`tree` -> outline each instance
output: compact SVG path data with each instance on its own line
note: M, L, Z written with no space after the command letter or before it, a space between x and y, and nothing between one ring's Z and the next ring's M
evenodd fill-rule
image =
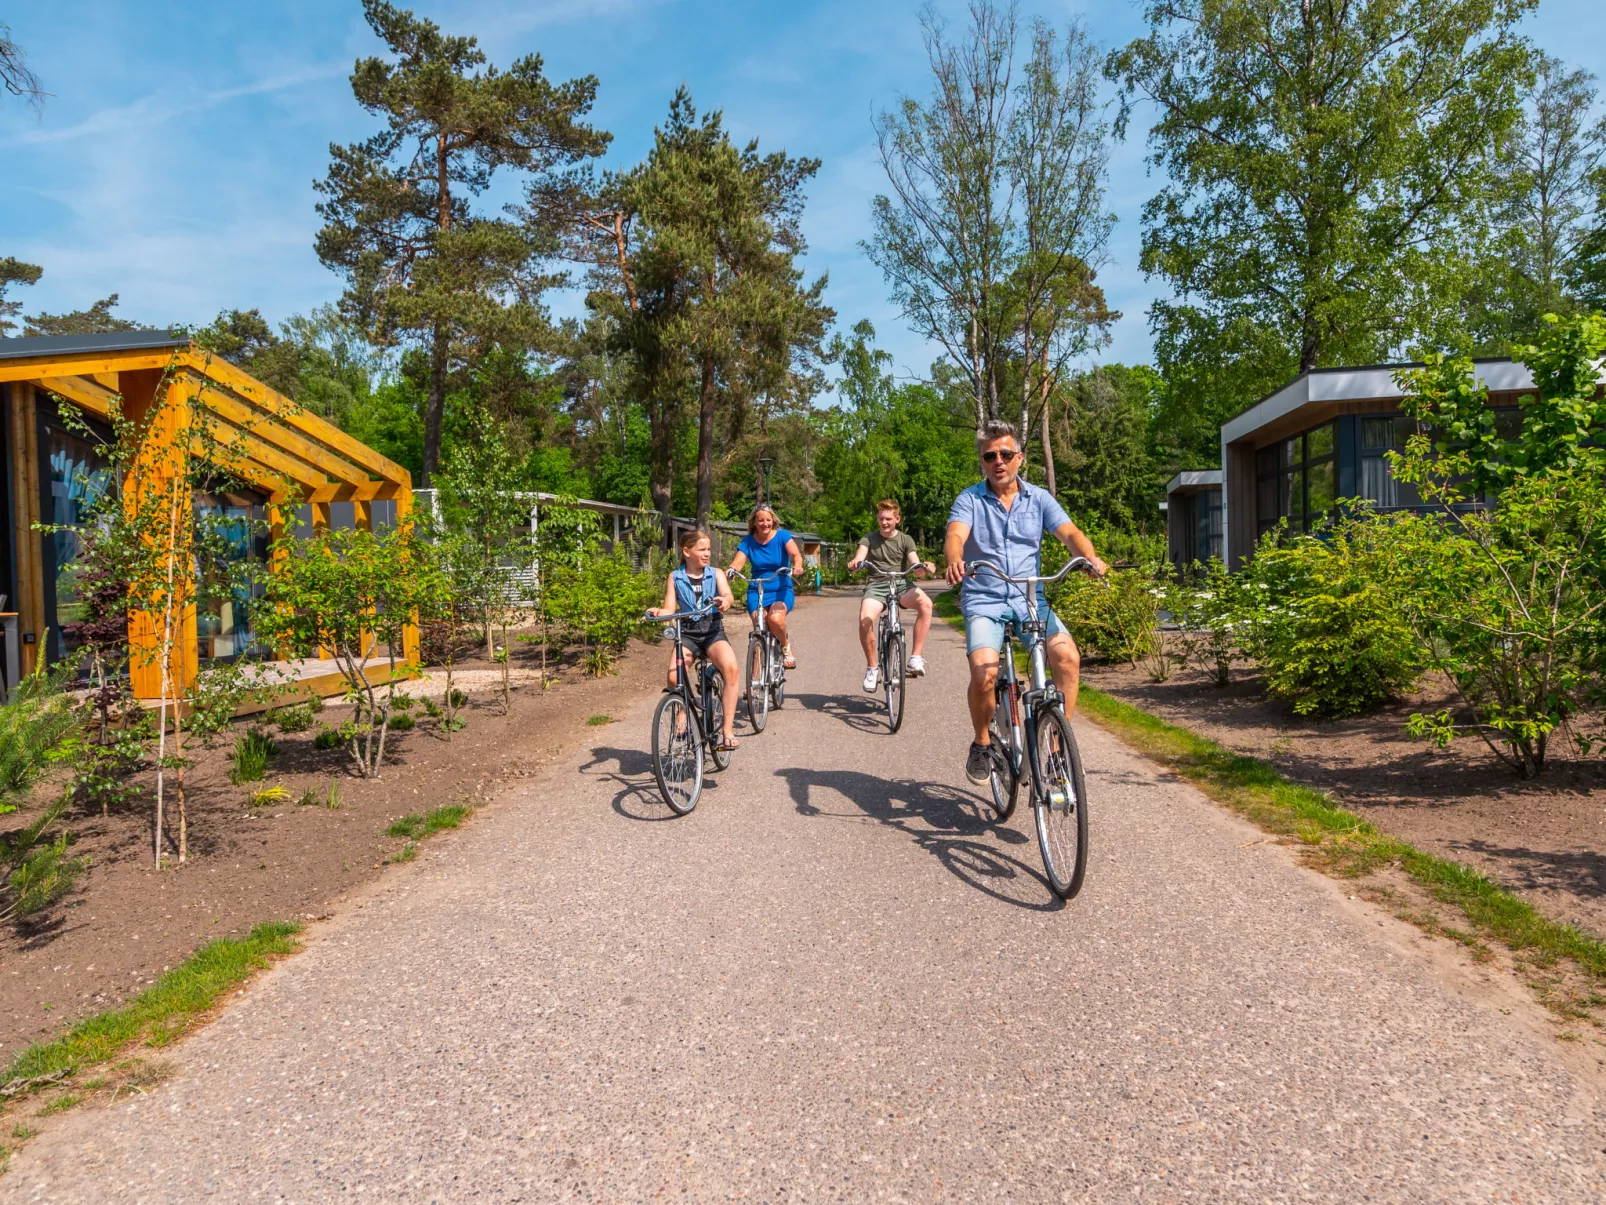
M1022 81L1012 85L1016 53L1016 11L974 0L965 37L952 42L930 8L920 18L935 88L927 104L905 97L895 111L877 117L879 155L893 193L872 202L873 237L863 245L869 257L882 269L906 318L943 349L968 378L976 427L1006 412L1002 395L1013 356L1023 439L1046 396L1045 386L1068 358L1085 349L1089 331L1113 320L1101 303L1089 308L1085 293L1067 282L1092 279L1114 219L1102 208L1108 137L1097 92L1094 49L1080 28L1072 25L1062 41L1046 24L1036 23Z
M30 336L57 336L80 335L125 331L140 329L137 323L115 316L110 312L119 304L119 295L114 293L94 303L86 310L75 311L59 315L41 313L26 319L26 334Z
M1575 294L1584 276L1596 196L1606 161L1606 119L1592 117L1597 93L1591 73L1567 68L1560 61L1541 53L1535 57L1536 85L1527 93L1520 119L1502 142L1487 216L1489 244L1481 258L1464 320L1476 346L1507 355L1512 339L1537 328L1545 313L1572 313L1582 307Z
M1122 128L1134 98L1145 98L1160 110L1149 136L1152 163L1171 180L1145 207L1142 268L1170 284L1178 300L1158 302L1149 312L1160 366L1186 406L1208 412L1206 428L1298 373L1332 363L1371 363L1414 340L1459 300L1460 280L1444 250L1464 247L1467 218L1487 191L1498 147L1519 116L1518 90L1528 75L1528 49L1515 30L1534 0L1364 0L1352 5L1258 3L1253 0L1160 0L1148 8L1149 33L1110 56L1106 70L1123 88Z
M804 184L818 170L818 160L792 158L783 151L760 155L756 139L739 149L731 140L718 110L699 116L688 90L678 90L646 160L627 175L608 178L590 205L582 207L582 235L602 276L620 289L607 310L618 324L619 346L634 356L653 424L652 461L654 502L667 517L675 431L684 402L695 397L697 417L696 516L705 521L712 507L716 433L722 408L732 434L739 433L748 407L761 395L810 391L810 365L833 314L822 302L825 277L805 286L795 260L807 250L800 228Z
M23 304L19 301L6 299L6 294L10 286L17 284L31 286L37 283L44 271L40 266L24 262L12 257L0 258L0 337L4 337L17 326L13 319L20 314Z
M580 122L593 103L597 82L591 75L557 85L546 79L539 55L521 57L505 74L488 63L475 38L444 35L438 26L382 0L364 0L364 16L397 59L359 59L351 79L356 100L367 110L385 118L386 128L363 143L332 147L330 173L316 186L324 198L317 208L326 223L316 239L319 258L348 279L342 308L370 328L379 341L411 339L427 350L429 365L421 478L426 486L439 466L448 374L488 344L506 342L528 346L544 325L539 296L559 279L539 272L538 257L552 247L527 223L475 214L470 203L503 167L540 174L602 152L610 137Z
M1060 497L1079 523L1099 528L1126 531L1145 528L1156 518L1164 471L1153 455L1152 425L1162 384L1152 369L1113 364L1075 375L1061 391L1063 410L1055 431L1063 486Z
M27 65L25 50L10 39L10 26L0 23L0 83L10 95L25 99L30 106L39 111L47 94L42 90L39 79Z

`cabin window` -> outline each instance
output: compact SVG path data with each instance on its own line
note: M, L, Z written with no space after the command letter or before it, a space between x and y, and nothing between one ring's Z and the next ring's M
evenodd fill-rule
M1337 450L1336 425L1330 422L1274 444L1257 452L1257 528L1261 534L1274 528L1284 518L1292 532L1308 532L1332 512L1337 496L1336 454Z

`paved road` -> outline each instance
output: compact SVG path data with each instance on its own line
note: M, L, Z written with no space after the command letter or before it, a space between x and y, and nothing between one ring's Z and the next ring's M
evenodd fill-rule
M1080 724L1096 810L1090 883L1074 904L1059 907L1045 886L1024 814L1002 829L986 823L962 777L962 646L950 630L934 632L931 677L915 686L903 734L886 736L873 703L858 694L852 599L823 599L799 612L793 698L686 819L672 819L650 789L645 698L573 767L498 808L395 879L395 888L326 927L308 951L280 967L179 1053L184 1072L152 1095L107 1111L71 1115L22 1154L0 1186L7 1201L320 1201L360 1194L377 1200L1142 1201L1582 1201L1603 1199L1603 1122L1550 1053L1489 1010L1452 997L1417 960L1388 946L1337 904L1332 889L1097 730Z

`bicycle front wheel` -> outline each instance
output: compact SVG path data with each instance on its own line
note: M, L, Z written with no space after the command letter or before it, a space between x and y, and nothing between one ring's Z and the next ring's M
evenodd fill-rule
M895 734L899 731L904 718L905 702L906 670L902 635L894 631L886 640L882 664L882 673L890 731Z
M750 722L755 732L762 732L767 724L771 698L769 653L767 642L755 634L749 639L745 687L745 700Z
M1072 899L1080 890L1085 876L1088 845L1087 796L1081 758L1071 726L1058 707L1040 714L1038 719L1033 794L1039 844L1050 886L1060 899Z
M652 758L655 777L664 800L677 815L686 816L696 807L703 784L704 763L701 732L697 717L679 692L665 694L657 706L653 723Z

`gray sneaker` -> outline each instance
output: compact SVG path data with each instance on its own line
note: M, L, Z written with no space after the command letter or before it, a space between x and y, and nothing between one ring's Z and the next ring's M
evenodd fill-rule
M992 769L992 755L990 746L971 742L965 768L966 777L972 784L983 785L988 783Z

